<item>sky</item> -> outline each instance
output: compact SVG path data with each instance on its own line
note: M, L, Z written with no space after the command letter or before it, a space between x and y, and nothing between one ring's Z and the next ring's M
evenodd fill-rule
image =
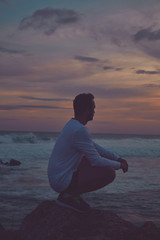
M71 0L0 0L0 130L37 131L60 131L68 120L73 116L72 102L75 96L82 92L94 94L96 106L94 121L89 122L87 126L91 132L109 133L160 134L160 13L160 0L83 0L79 1Z

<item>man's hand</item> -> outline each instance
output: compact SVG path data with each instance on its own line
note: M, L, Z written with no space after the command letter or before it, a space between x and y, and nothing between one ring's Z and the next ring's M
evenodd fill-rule
M128 171L128 164L126 160L121 158L120 158L117 160L121 163L121 167L120 167L123 171L124 173Z

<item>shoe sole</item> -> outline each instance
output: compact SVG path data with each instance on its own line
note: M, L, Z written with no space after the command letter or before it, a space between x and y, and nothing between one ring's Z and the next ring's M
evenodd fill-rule
M56 201L57 205L61 206L62 207L69 208L77 212L82 213L87 213L91 210L90 209L85 211L80 210L76 208L74 208L74 207L67 204L61 202L57 200Z

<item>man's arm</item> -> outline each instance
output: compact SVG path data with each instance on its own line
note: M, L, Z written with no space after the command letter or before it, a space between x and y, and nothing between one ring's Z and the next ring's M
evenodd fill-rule
M94 142L93 142L95 147L100 155L103 157L116 161L120 162L121 166L120 167L123 171L124 173L128 171L128 164L126 160L121 158L120 157L120 156L114 153L111 153L113 152L107 150L101 146Z
M126 160L122 158L118 155L114 153L111 153L113 152L107 150L101 146L94 142L93 142L95 147L100 155L103 157L116 161L120 162L121 166L120 168L122 169L124 173L128 171L128 164Z
M83 128L79 129L75 134L73 140L73 146L84 155L90 162L92 166L110 166L117 170L120 169L121 165L121 163L116 160L112 159L112 160L107 158L107 157L100 156L99 152L97 150L94 145L93 141L91 140L90 135L86 127Z
M93 141L93 143L96 149L101 156L107 158L111 160L117 161L120 157L120 156L112 152L107 150Z

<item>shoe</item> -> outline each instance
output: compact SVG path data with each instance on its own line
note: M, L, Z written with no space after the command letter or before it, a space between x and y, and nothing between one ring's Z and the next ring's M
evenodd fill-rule
M90 208L89 204L88 204L79 196L73 196L67 193L60 193L57 200L56 201L57 204L63 207L71 208L72 209L78 212L83 213L89 212Z

